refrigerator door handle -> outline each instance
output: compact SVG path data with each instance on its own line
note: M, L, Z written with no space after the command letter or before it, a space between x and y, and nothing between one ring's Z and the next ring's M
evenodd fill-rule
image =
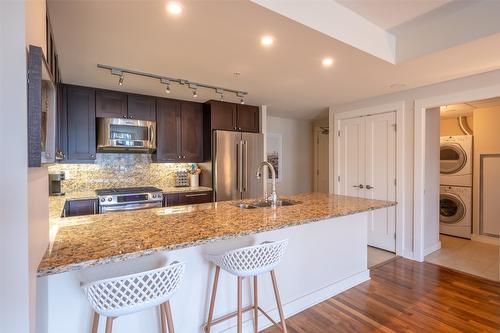
M244 151L244 158L243 169L244 167L243 178L244 182L243 187L243 191L246 192L248 188L248 141L245 140L243 143Z
M242 161L242 142L241 140L238 144L237 142L237 187L240 193L241 191L242 193L242 168L243 170Z

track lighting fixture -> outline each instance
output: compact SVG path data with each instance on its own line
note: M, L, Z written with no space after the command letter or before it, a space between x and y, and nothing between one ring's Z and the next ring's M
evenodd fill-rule
M240 104L245 104L244 97L247 94L242 92L237 92L236 95L238 97L240 97Z
M119 76L119 85L122 86L124 81L124 73L131 74L139 76L152 78L158 80L160 80L161 84L165 84L165 93L168 94L170 93L170 84L174 83L187 86L192 89L193 97L196 98L198 97L198 88L204 88L209 89L213 91L220 96L221 101L225 99L225 93L229 93L234 94L240 99L240 104L245 104L244 98L249 93L242 91L218 87L202 83L191 82L191 81L184 79L162 76L155 74L122 68L119 68L107 65L97 64L97 67L100 68L110 70L112 75L116 75Z
M170 81L166 79L160 79L160 81L161 83L166 85L165 92L166 94L170 94Z
M224 90L219 88L216 88L216 93L220 95L220 98L223 102L224 98Z
M198 97L197 90L198 86L195 84L190 83L189 86L189 88L193 89L193 97L196 98Z

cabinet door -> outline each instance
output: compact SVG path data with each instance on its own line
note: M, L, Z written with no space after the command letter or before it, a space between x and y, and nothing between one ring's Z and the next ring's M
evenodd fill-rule
M156 161L167 162L175 162L180 160L181 156L181 146L180 142L181 130L181 105L179 101L164 99L157 99L157 148L155 157Z
M198 204L212 202L212 191L207 191L205 192L195 192L183 193L179 193L179 204L182 205Z
M179 204L179 194L177 193L165 194L164 197L165 203L163 204L167 207L178 206Z
M155 121L156 119L155 98L153 97L137 95L128 95L128 117L131 119L146 120L151 121Z
M65 212L66 217L74 216L98 214L97 199L86 199L84 200L72 200L67 202Z
M127 118L127 95L118 92L104 91L97 91L95 95L96 109L96 116L99 117L122 118Z
M95 160L96 148L96 131L95 122L96 118L95 107L95 90L89 88L72 86L68 86L66 92L66 131L61 131L66 133L67 137L67 161L76 161Z
M211 116L211 129L228 130L236 130L236 104L232 103L223 102L217 101L209 101Z
M238 130L250 132L259 132L259 110L257 106L245 105L240 104L236 106L237 124Z
M203 114L202 105L198 103L188 102L182 102L181 107L181 144L182 160L186 162L201 162L203 159Z

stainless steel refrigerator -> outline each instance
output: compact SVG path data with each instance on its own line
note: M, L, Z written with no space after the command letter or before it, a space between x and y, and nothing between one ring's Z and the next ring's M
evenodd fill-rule
M264 179L257 179L256 174L260 162L264 160L263 151L263 135L255 133L248 133L214 130L213 164L212 168L213 174L213 179L214 195L215 201L222 201L243 199L250 198L261 198L263 195L263 183Z

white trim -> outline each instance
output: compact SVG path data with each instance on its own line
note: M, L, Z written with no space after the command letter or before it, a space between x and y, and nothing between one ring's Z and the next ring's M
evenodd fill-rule
M471 237L471 240L476 241L483 243L494 245L500 245L500 239L498 238L482 235L473 234Z
M366 270L331 284L310 294L301 297L285 304L282 304L286 319L294 315L313 306L366 281L370 280L369 269ZM263 314L259 313L259 331L260 331L273 325ZM253 331L253 319L249 318L243 322L243 332L248 332ZM229 327L219 331L214 328L211 329L215 332L235 332L236 326ZM277 308L274 308L267 313L276 320L279 316Z
M396 188L396 200L398 204L396 207L396 254L413 260L413 254L407 257L406 253L411 253L412 248L407 249L407 244L404 244L405 233L404 218L406 210L405 199L405 184L406 182L404 173L406 156L405 145L405 103L403 100L397 102L373 106L339 113L334 113L331 108L330 128L334 131L330 131L333 149L329 149L335 154L335 159L331 158L330 170L334 174L331 178L332 193L338 193L338 184L337 180L339 169L338 163L340 159L339 154L339 142L337 134L339 127L340 120L390 112L395 110L397 127L396 138L396 177L397 181Z
M337 181L335 174L334 166L335 156L334 157L335 150L334 146L336 133L335 120L335 116L334 111L331 106L329 109L329 164L328 162L329 168L329 193L331 194L335 193L335 185Z
M424 257L440 249L441 249L441 241L438 241L438 242L424 249Z
M500 85L494 85L488 87L457 92L449 94L420 99L415 99L414 126L414 142L415 146L414 153L414 248L415 261L423 261L425 256L424 241L424 229L425 189L425 130L426 110L432 108L450 104L455 104L496 97L500 96Z

